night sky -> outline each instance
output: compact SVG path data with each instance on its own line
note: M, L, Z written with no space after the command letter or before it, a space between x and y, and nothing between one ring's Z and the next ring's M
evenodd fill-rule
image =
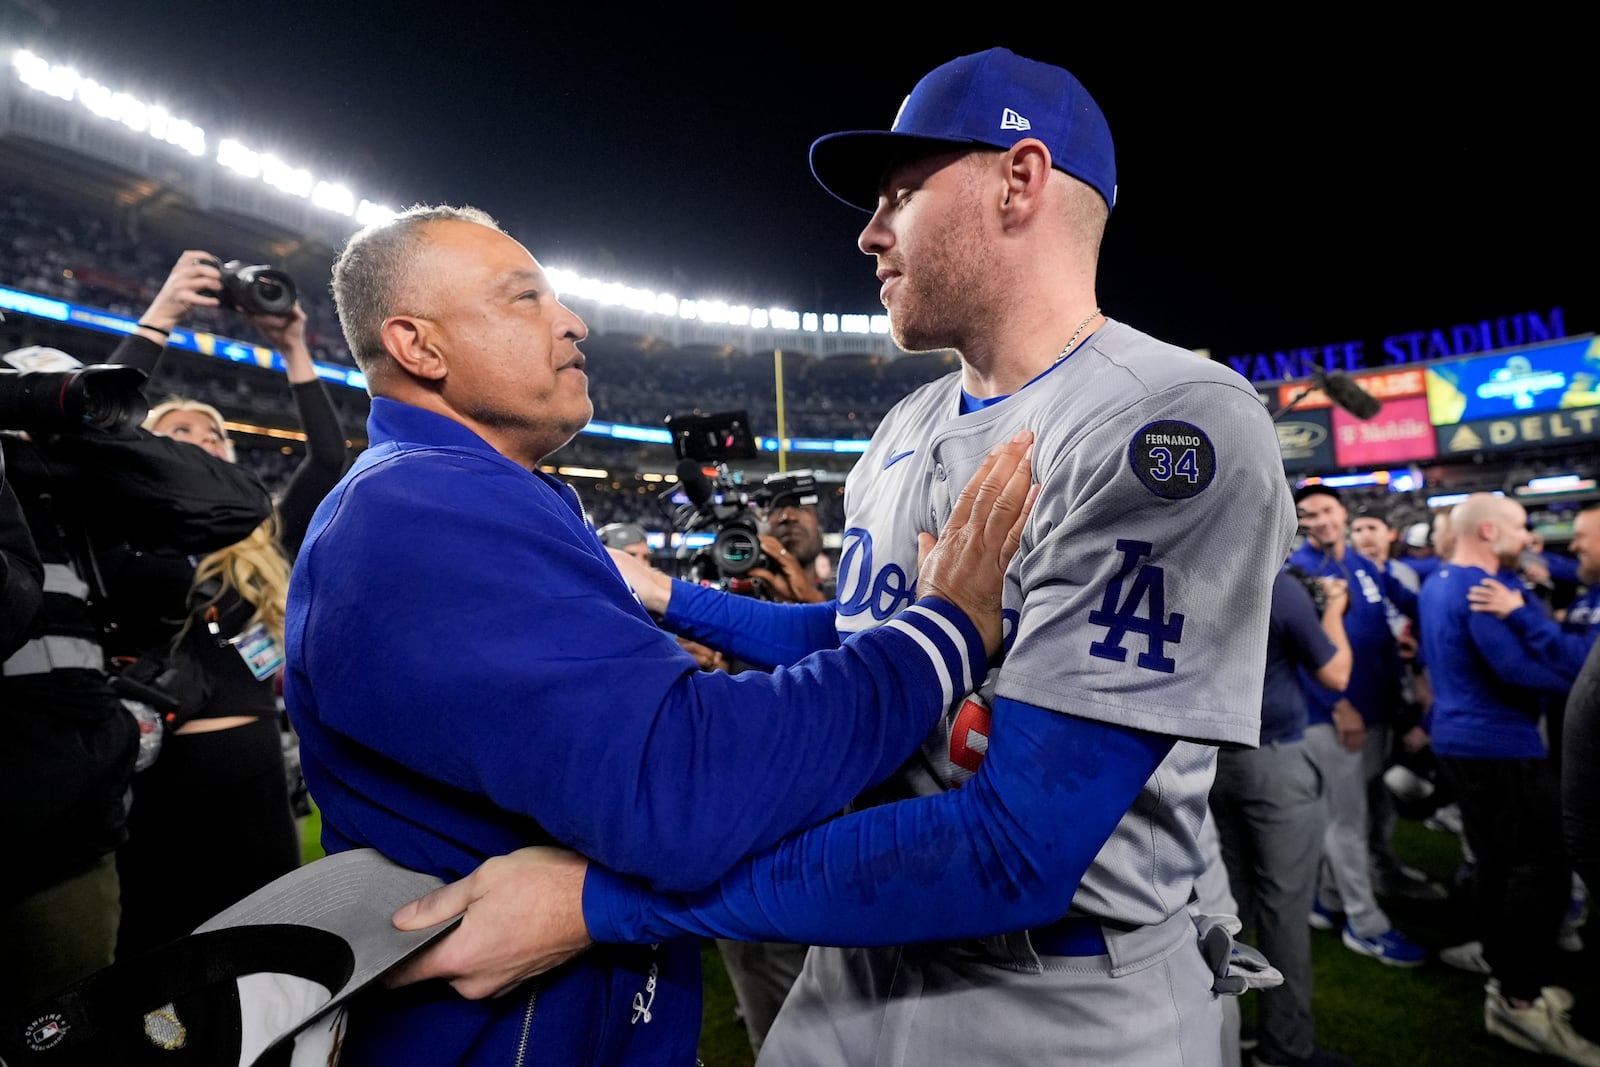
M1567 334L1600 329L1595 184L1589 170L1598 110L1591 39L1575 25L1530 17L1404 31L1377 17L1297 15L1295 28L1258 21L1166 23L1146 7L1121 17L1050 8L1050 29L1023 21L1048 9L970 10L958 32L929 5L861 7L852 21L828 21L802 8L703 9L641 23L604 4L602 16L521 4L515 13L477 4L200 3L166 0L156 5L0 0L13 33L54 15L54 26L17 42L196 118L213 139L233 135L396 207L418 201L472 203L493 213L545 263L693 296L806 310L878 311L872 262L853 248L864 216L832 200L810 179L805 153L816 136L841 129L884 128L919 75L952 56L998 45L1073 69L1105 110L1118 146L1119 196L1103 248L1099 292L1107 313L1168 340L1221 356L1363 339L1561 307Z

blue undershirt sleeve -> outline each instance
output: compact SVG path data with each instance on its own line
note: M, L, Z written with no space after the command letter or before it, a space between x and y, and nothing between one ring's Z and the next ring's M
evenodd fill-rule
M662 624L668 630L768 670L795 662L812 652L837 646L841 643L835 627L836 603L808 604L776 603L733 594L676 579Z
M1063 714L1004 698L996 700L989 751L978 773L957 789L851 813L795 836L735 867L717 886L687 895L662 894L592 865L584 889L584 913L596 941L639 943L686 935L837 945L867 946L994 935L1050 923L1066 914L1081 879L1146 781L1169 752L1174 739Z

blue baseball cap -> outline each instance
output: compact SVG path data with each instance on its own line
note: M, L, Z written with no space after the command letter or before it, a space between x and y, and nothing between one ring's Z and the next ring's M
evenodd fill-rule
M810 148L811 173L828 192L847 204L870 212L876 208L879 182L892 161L967 146L1006 149L1025 138L1037 138L1049 148L1054 167L1081 180L1097 190L1110 207L1116 200L1115 164L1111 133L1102 112L1078 80L1064 69L1021 57L1007 49L998 48L953 59L923 77L904 101L890 131L849 131L822 136Z

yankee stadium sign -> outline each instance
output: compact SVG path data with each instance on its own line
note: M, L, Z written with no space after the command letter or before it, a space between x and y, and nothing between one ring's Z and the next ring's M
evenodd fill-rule
M1395 334L1383 339L1373 352L1361 340L1254 354L1224 356L1222 361L1253 382L1310 378L1316 373L1348 372L1377 366L1415 363L1552 341L1567 337L1562 309L1556 306L1545 313L1529 312L1493 319Z

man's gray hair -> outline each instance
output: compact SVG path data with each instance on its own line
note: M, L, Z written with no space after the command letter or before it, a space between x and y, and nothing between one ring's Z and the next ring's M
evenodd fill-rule
M410 291L419 251L425 243L425 230L433 223L448 221L472 222L503 232L494 217L475 207L416 204L390 219L369 225L351 237L333 265L331 287L337 312L350 351L369 382L383 371L389 360L380 335L383 321L404 309L416 314L418 309L397 307L400 298Z

